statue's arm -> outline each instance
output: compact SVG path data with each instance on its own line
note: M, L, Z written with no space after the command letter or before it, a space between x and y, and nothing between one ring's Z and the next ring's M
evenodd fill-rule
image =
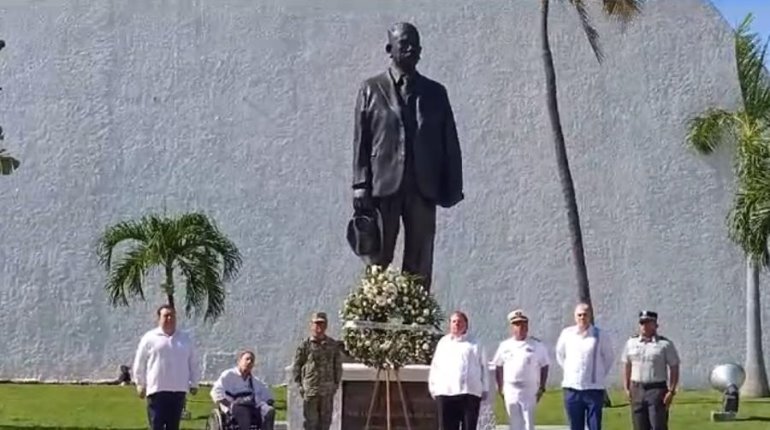
M358 92L356 100L354 118L353 161L353 181L352 185L354 190L371 190L371 132L368 121L368 115L366 111L367 101L367 89L366 85L362 85Z
M444 88L443 93L445 100L446 113L444 123L444 170L446 173L444 179L445 183L443 188L447 193L444 197L443 206L450 207L461 201L464 197L463 190L462 155L452 107L446 90Z

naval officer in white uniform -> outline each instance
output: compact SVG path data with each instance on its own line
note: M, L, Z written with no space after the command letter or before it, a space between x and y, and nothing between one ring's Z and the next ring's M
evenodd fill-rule
M508 314L508 320L511 326L511 337L501 342L493 359L496 369L496 377L498 392L503 396L509 418L509 430L535 430L535 407L545 390L550 362L547 349L541 341L528 335L528 318L522 310L515 310Z

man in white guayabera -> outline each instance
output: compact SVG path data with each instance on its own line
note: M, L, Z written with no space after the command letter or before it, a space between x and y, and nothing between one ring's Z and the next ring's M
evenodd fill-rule
M509 418L509 430L535 430L535 409L537 404L545 391L550 362L546 346L538 339L528 335L529 320L522 310L518 309L508 313L508 319L511 329L511 337L501 342L492 361L496 367L496 380L499 393L503 396Z
M194 344L190 336L176 327L176 314L173 307L165 305L157 309L158 327L147 332L141 339L134 358L133 369L137 391L141 399L146 397L149 423L152 430L178 430L185 401L186 393L196 394L199 381L199 369Z
M486 399L489 389L487 361L484 349L468 332L468 316L459 310L450 315L449 333L442 337L438 343L431 363L428 382L431 396L436 399L441 430L458 430L462 424L462 430L477 430L481 401Z
M602 430L602 412L606 388L605 381L614 360L612 342L607 332L591 324L591 308L586 304L577 304L574 314L576 324L566 328L562 331L556 345L556 358L563 371L562 387L564 391L564 405L571 430Z

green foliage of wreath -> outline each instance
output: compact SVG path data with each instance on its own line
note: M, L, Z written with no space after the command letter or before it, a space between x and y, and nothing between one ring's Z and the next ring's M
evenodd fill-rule
M368 366L379 369L397 369L409 364L429 364L438 341L441 337L440 327L444 319L441 309L435 299L422 285L418 277L392 269L384 270L377 266L370 266L366 270L357 288L349 294L344 303L340 315L344 323L342 338L348 353L356 360ZM350 324L361 323L389 323L389 328L354 327Z

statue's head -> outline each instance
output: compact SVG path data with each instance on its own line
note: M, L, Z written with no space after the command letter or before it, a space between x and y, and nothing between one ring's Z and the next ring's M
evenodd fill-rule
M386 47L386 51L390 56L394 63L400 68L408 71L414 69L419 61L421 52L420 39L419 33L416 27L409 23L401 22L393 25L388 31L388 41Z

